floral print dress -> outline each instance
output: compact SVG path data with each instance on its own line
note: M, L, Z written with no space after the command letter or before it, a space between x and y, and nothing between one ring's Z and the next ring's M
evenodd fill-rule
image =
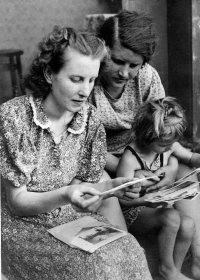
M17 188L25 184L29 192L45 192L57 189L70 183L73 178L89 182L98 182L102 174L105 165L106 143L104 128L96 116L94 107L86 103L78 113L76 113L71 123L59 144L56 144L50 130L50 121L44 112L41 98L36 99L31 95L14 98L0 106L0 171L3 177L11 181ZM50 212L29 217L21 217L13 215L8 208L4 186L2 188L2 271L9 280L20 280L24 279L33 280L51 280L74 280L129 279L148 280L152 279L149 272L143 250L133 236L129 235L100 248L92 254L72 248L56 239L48 233L47 229L79 218L85 215L77 212L69 205L55 209ZM106 218L99 214L90 214L95 218L101 221L107 222Z
M121 156L125 148L133 139L133 134L131 129L136 115L140 106L145 102L151 100L159 99L165 97L165 92L159 76L156 70L146 62L139 71L137 76L135 78L128 81L125 86L121 96L117 99L112 98L103 87L100 83L95 86L89 98L90 103L94 105L97 109L97 113L99 118L103 124L106 131L107 143L107 148L110 153Z

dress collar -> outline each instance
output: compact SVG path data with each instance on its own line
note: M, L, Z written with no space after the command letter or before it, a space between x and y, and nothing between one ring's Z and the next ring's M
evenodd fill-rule
M32 94L29 94L29 100L31 107L33 111L33 119L36 125L41 127L42 129L46 129L50 127L51 123L51 122L44 112L44 110L42 102L43 98L42 97L36 98L34 98ZM79 134L83 132L85 128L87 119L87 113L88 103L84 103L84 104L80 110L79 112L75 113L75 114L67 130L72 133L75 134Z

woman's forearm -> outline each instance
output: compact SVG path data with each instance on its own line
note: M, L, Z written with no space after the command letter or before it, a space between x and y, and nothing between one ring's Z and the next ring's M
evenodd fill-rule
M8 205L11 211L14 215L23 216L31 216L52 211L52 210L67 204L70 203L70 199L68 196L68 188L71 186L65 186L59 189L47 192L40 193L34 192L29 192L27 191L25 186L23 187L17 188L10 183L12 182L6 181L6 184L10 184L5 188L13 188L13 191L11 192L7 190L6 192L7 196Z
M73 190L78 186L83 185L81 186L91 187L99 192L103 192L112 189L115 185L114 181L111 180L108 184L106 181L101 183L95 184L86 182L82 182L79 180L72 182L77 183L72 185L64 186L56 190L41 193L37 192L28 192L25 185L17 189L10 181L6 180L5 179L6 187L6 191L8 203L10 210L14 215L21 216L31 216L52 211L52 210L65 205L71 203L71 195ZM83 197L88 198L94 195L88 192L89 194Z

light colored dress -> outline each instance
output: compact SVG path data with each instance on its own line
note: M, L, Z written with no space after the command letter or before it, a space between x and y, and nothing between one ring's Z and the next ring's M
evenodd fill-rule
M135 116L138 111L139 107L145 102L151 100L159 99L165 97L165 92L163 87L159 76L157 72L153 67L146 63L139 71L137 76L133 79L128 81L120 98L116 99L112 98L106 91L101 84L97 84L90 95L89 100L97 109L97 113L99 118L103 124L105 128L107 137L107 148L110 153L117 155L121 155L126 147L133 139L133 135L131 129Z
M3 177L9 179L17 188L26 183L27 191L38 192L44 192L54 190L70 183L74 177L86 182L97 182L100 178L104 169L106 148L104 128L96 116L95 108L87 103L74 117L66 133L59 144L56 144L50 131L50 122L44 112L41 98L35 99L31 95L14 98L0 106L0 171ZM30 217L19 217L14 215L9 211L4 188L2 188L2 271L9 280L46 280L88 280L106 280L136 279L145 280L152 279L149 272L143 250L133 236L128 235L101 248L92 254L72 248L56 239L48 233L47 229L76 219L84 215L74 211L71 205L60 207L50 212ZM106 218L99 214L92 214L92 216L100 221L107 222Z

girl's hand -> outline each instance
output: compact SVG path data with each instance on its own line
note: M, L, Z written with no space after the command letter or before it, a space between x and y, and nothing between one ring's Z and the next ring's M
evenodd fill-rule
M141 193L145 193L147 188L150 186L156 185L155 184L155 183L160 182L160 178L156 177L150 180L146 180L141 182ZM140 179L142 179L153 176L158 175L151 172L152 171L142 170L136 170L134 176Z
M103 198L100 196L100 192L95 189L94 188L82 185L71 185L73 186L69 186L67 189L68 196L71 202L72 206L76 211L81 212L96 212L97 209L101 206Z
M155 193L148 193L146 194L142 197L144 201L144 204L146 207L155 208L162 206L162 207L167 205L167 203L165 202L154 203L146 201L144 200L150 198L151 198L155 196Z
M130 201L134 199L140 198L139 197L139 193L141 190L141 183L137 183L133 185L121 190L117 191L115 194L118 198L122 198L123 200Z
M136 170L135 173L134 177L141 179L142 179L149 177L154 176L156 175L157 177L157 174L150 171L144 170ZM142 186L143 187L147 187L155 184L155 182L159 182L160 180L160 178L156 177L158 178L154 177L156 178L152 178L151 180L146 180L141 182Z
M129 182L134 180L133 178L119 177L118 178L110 180L100 183L101 184L106 184L107 188L107 189L109 192L102 195L104 199L106 199L110 197L115 196L122 199L131 200L139 197L139 193L141 189L141 183L137 183L130 186L128 186L124 188L116 190L111 190L121 185ZM136 178L135 179L136 181Z
M176 178L177 173L178 169L178 161L175 157L171 156L170 157L171 160L170 160L168 165L166 166L164 166L158 169L154 174L158 176L162 174L164 174L164 178L159 182L154 185L154 186L147 188L146 192L154 191L159 189L160 190L166 189L173 185Z

